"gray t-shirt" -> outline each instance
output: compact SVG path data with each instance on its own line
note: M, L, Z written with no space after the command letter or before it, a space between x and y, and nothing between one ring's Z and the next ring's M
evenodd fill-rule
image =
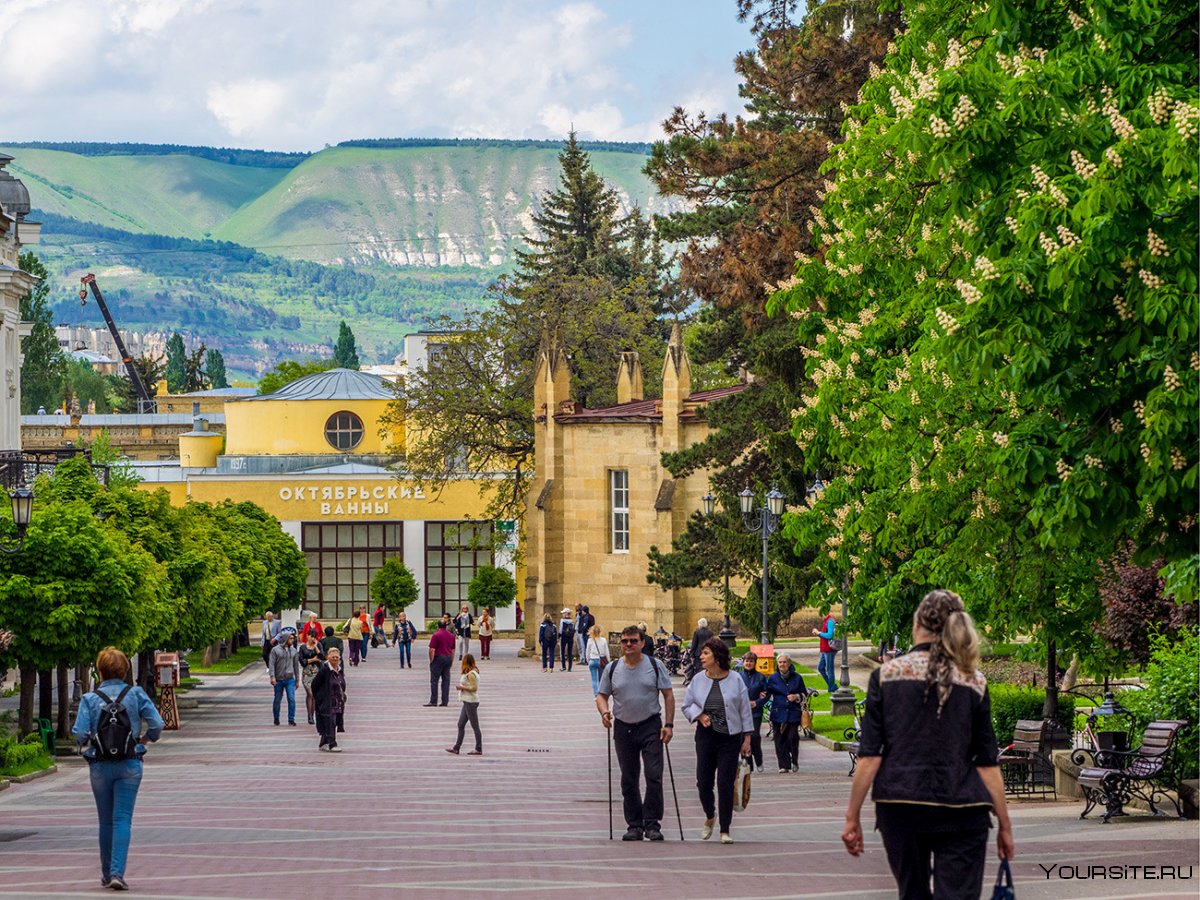
M636 724L661 713L659 691L673 688L670 678L662 663L655 664L649 657L643 655L640 664L634 668L629 667L622 658L605 668L600 682L599 693L611 697L611 708L614 718L628 724Z

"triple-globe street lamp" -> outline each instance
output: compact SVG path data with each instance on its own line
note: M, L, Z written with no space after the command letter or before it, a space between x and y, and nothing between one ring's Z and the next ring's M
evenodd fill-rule
M757 511L754 507L756 498L753 491L748 487L738 494L740 511L744 528L751 533L757 532L761 535L762 557L762 584L761 641L764 645L770 643L768 620L768 544L770 536L778 531L784 503L784 495L774 487L766 494L764 504ZM702 497L705 515L713 515L716 507L716 498L710 491ZM726 613L726 626L728 629L728 614Z

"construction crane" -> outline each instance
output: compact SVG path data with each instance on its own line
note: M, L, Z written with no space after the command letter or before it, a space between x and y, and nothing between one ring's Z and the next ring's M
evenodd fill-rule
M82 304L86 305L89 287L97 303L118 350L136 394L139 413L157 413L157 402L151 397L143 380L126 348L96 281L94 274L89 273L81 278L81 287L79 294Z

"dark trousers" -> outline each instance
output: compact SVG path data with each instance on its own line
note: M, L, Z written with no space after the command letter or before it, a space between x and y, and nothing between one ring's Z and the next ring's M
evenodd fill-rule
M336 746L337 713L318 713L316 716L316 723L320 739L319 747L327 745L331 747Z
M785 723L776 723L774 741L779 768L790 770L798 765L798 757L799 735L800 726L798 722L789 722Z
M697 784L701 804L707 819L712 819L719 812L719 831L723 834L729 832L733 815L734 783L740 756L741 734L722 734L701 726L697 727L695 736ZM714 807L714 777L716 785L716 803Z
M457 738L454 746L456 750L461 748L464 738L466 725L469 721L475 738L475 751L482 753L482 740L478 717L478 703L462 702L460 710L460 714L457 725Z
M925 832L908 828L888 828L880 829L888 860L902 900L975 900L981 896L989 833L987 829L967 831ZM932 892L930 888L931 871L934 881Z
M620 770L624 817L629 827L658 828L662 818L664 805L662 777L664 760L664 753L661 738L661 717L656 715L641 722L632 724L613 720L613 739ZM643 800L639 780L644 766L646 788Z
M491 636L480 635L479 640L480 644L481 658L485 660L490 659L490 649L492 640Z
M438 686L440 681L441 695L440 705L444 706L448 705L450 673L452 661L452 656L435 656L430 663L430 704L438 703Z
M543 669L554 668L555 652L555 642L541 643L542 653L542 663Z
M751 746L750 759L752 759L755 765L761 768L763 765L763 756L761 726L761 720L753 722L753 729L750 733L751 737Z
M573 637L569 637L565 635L560 635L560 666L568 671L572 671L573 655Z

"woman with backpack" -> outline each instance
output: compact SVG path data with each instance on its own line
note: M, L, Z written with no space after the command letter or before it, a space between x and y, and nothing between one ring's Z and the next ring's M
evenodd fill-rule
M558 632L551 615L547 613L539 627L538 638L541 650L543 673L552 672L554 668L555 653L558 642Z
M127 655L113 647L106 647L98 655L95 667L101 682L97 688L81 698L73 734L80 745L88 744L82 755L89 763L89 775L98 815L102 886L122 891L129 889L124 879L131 833L132 816L143 773L143 758L146 743L157 741L164 727L163 720L144 690L129 683L131 668Z

